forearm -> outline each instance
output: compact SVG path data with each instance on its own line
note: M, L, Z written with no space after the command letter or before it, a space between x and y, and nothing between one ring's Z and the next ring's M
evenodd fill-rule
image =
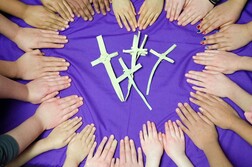
M20 153L36 139L45 129L43 126L42 122L34 115L33 116L29 118L24 122L14 129L6 133L11 136L18 142L19 148L19 153Z
M24 4L26 3L21 2L18 0L0 0L0 10L1 10L7 13L17 17L23 19L24 14L28 5Z
M19 26L5 17L1 14L0 15L0 33L7 37L8 38L13 41L18 31L19 27ZM1 3L1 0L0 1Z
M234 82L233 88L229 90L232 90L228 96L227 97L229 98L241 108L245 111L243 112L247 112L251 110L252 102L252 96L236 84Z
M240 58L239 56L239 61L237 62L238 64L238 70L252 71L252 65L251 67L252 61L252 57L242 56Z
M9 78L16 78L17 72L17 64L16 66L15 62L11 61L8 61L0 60L0 75L2 75Z
M216 141L216 143L206 146L203 150L208 160L210 167L220 167L218 166L225 167L232 167L232 165L227 158L221 148L219 144Z
M23 101L27 101L28 99L28 90L26 86L27 85L24 85L5 77L1 75L0 76L0 98L7 98L19 100Z
M40 140L29 147L21 154L14 160L10 162L7 166L8 167L12 167L21 166L27 162L28 161L40 154L45 152L51 150L50 145L49 146L45 139L42 139Z
M178 167L193 167L193 166L191 162L185 154L184 156L176 157L176 161L175 159L172 159Z
M146 163L145 167L159 167L160 161L161 156L159 159L154 159L147 157L146 162Z
M248 33L250 37L251 42L252 40L252 21L246 24Z
M79 165L79 163L67 156L64 163L63 167L78 167Z
M239 118L234 122L233 123L230 128L232 130L235 132L245 140L251 145L252 145L252 126L245 121Z

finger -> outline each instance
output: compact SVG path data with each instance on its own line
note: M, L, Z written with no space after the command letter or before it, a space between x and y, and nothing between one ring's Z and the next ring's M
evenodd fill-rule
M116 19L118 24L120 28L124 28L123 27L120 16L117 14L115 14Z
M132 162L131 154L131 150L128 136L126 136L124 140L125 144L125 148L126 158L126 162Z
M134 163L138 162L137 161L136 149L134 143L134 142L131 138L130 142L131 156L132 162Z
M178 125L182 130L183 131L190 137L191 135L189 129L187 129L187 127L182 124L179 120L176 120L176 122Z
M121 163L125 163L126 161L125 147L124 140L122 140L124 139L120 140L120 161Z
M106 8L103 0L99 0L99 3L100 9L103 15L106 15Z
M46 95L46 96L41 99L41 103L42 102L46 101L54 97L60 93L58 92L53 92Z
M152 129L152 135L156 138L159 136L157 135L158 133L154 122L151 123Z
M94 157L98 157L97 158L101 156L102 152L103 149L107 140L107 139L106 135L101 142L98 148Z
M148 137L148 134L147 129L145 124L143 124L143 133L144 139L145 141Z
M83 105L83 101L81 100L74 102L72 101L68 103L70 104L71 102L72 105L64 109L62 113L65 114L71 113L71 112L76 110L77 109L81 106ZM76 114L78 112L77 110Z
M88 155L87 160L89 160L93 158L94 151L97 144L95 141Z
M108 0L105 0L104 3L107 11L109 12L110 10L110 4Z
M112 134L109 138L108 142L106 143L105 148L104 148L102 153L100 157L101 157L101 159L105 160L108 154L114 139L114 137Z
M128 24L127 19L125 15L121 15L120 17L124 25L128 32L129 31L131 30Z
M66 12L70 21L75 21L73 19L74 15L72 10L69 4L64 0L63 3L63 4L65 7L67 11L68 12Z
M138 151L138 164L141 166L143 166L143 157L141 148L139 146Z
M106 157L106 161L110 164L111 163L111 159L112 159L117 145L117 141L115 140L113 140L110 148L108 152Z
M133 22L134 16L132 12L132 11L128 12L127 13L126 11L125 16L127 20L127 21L131 27L131 28L134 32L136 30L134 20Z
M65 115L62 114L63 116L61 121L64 121L70 118L76 114L76 112L77 114L79 110L77 109L73 110L69 110L69 112L65 113Z
M100 14L99 3L98 5L98 0L93 0L93 4L96 12L99 14Z

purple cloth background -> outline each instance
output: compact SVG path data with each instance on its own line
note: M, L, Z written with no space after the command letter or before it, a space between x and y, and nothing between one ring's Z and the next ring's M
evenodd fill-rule
M117 77L122 74L122 69L117 58L122 57L130 68L131 55L122 53L122 49L129 49L132 44L133 35L138 32L127 32L126 29L120 29L112 11L106 16L96 14L92 22L85 22L80 18L75 18L74 22L70 24L70 28L60 33L68 36L69 41L63 49L44 49L43 52L48 56L54 56L64 58L71 63L69 70L60 74L72 77L72 83L71 87L59 93L61 97L76 94L84 98L84 104L76 115L83 117L83 124L79 131L87 124L94 123L97 129L95 135L99 144L103 137L113 134L118 141L127 135L134 140L137 147L140 146L139 133L144 123L149 120L155 122L159 131L164 132L164 123L168 120L174 120L179 119L175 111L178 102L189 102L189 92L192 91L191 85L187 83L184 74L190 70L201 70L205 67L193 63L192 56L199 52L204 51L204 46L199 45L204 36L196 33L196 26L189 25L185 27L180 27L174 22L170 22L165 19L165 12L163 11L155 24L142 32L142 41L144 34L150 35L146 44L146 48L155 50L160 53L164 52L173 44L177 44L177 48L168 56L175 60L175 64L171 64L165 61L160 64L154 76L150 91L150 95L146 97L153 109L152 112L147 108L133 87L127 102L121 103L114 91L111 83L104 67L102 64L92 67L91 62L99 57L100 54L95 36L102 35L109 54L118 50L119 56L111 60ZM252 165L252 150L251 146L235 133L229 130L218 129L220 143L225 153L234 166L247 167ZM14 100L0 100L1 109L0 116L0 134L4 133L14 128L34 113L38 106L27 103ZM29 166L62 166L65 158L66 146L64 148L47 152L40 155L26 164ZM149 76L152 69L158 58L150 53L145 57L140 57L138 62L142 64L143 68L136 72L134 78L140 90L145 93ZM6 60L15 60L23 54L23 53L15 44L5 37L0 35L0 58ZM191 140L186 135L186 154L195 166L205 167L209 166L206 158L203 152L195 146ZM252 93L251 81L252 77L251 73L242 71L228 76L234 81L250 93ZM252 5L252 1L249 1L246 8L243 12L239 23L244 23L251 21L252 15L251 11ZM246 55L251 56L252 43L236 51L239 55ZM174 162L164 153L160 167L175 166ZM224 99L236 109L240 116L244 119L243 111L228 99ZM132 0L137 12L144 0ZM24 28L28 26L22 20L15 18L10 18ZM127 79L121 85L125 96L127 92ZM39 138L44 138L51 132L46 130ZM27 0L25 2L31 4L39 4L38 0L35 1ZM118 146L114 157L119 157L119 148ZM197 106L192 104L193 108L197 110ZM24 132L24 135L29 135L29 132ZM80 165L84 166L84 162Z

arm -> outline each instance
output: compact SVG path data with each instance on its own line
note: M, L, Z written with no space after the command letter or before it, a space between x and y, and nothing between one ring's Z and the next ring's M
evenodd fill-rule
M184 104L179 103L177 108L176 111L180 118L183 123L183 124L178 120L176 121L179 126L190 138L199 149L203 150L207 158L210 165L210 166L214 167L216 166L231 167L232 165L226 157L220 146L218 142L218 134L213 123L205 116L200 113L201 112L196 113L190 106L190 105L186 103Z
M247 92L236 84L233 84L232 89L230 89L230 92L227 97L229 98L240 107L246 112L250 111L252 103L252 96Z
M75 135L75 131L81 126L82 122L81 123L82 118L75 117L75 118L67 120L55 128L53 130L49 135L49 136L45 138L38 141L25 150L22 154L18 156L18 157L6 166L11 167L21 166L31 159L44 152L46 152L50 150L62 148L63 147L69 143Z
M24 19L24 14L26 9L28 9L26 8L29 6L24 3L20 1L16 0L0 0L0 10L1 10L12 15L22 19Z
M17 82L9 79L0 75L0 98L9 98L23 101L27 101L28 99L28 88L24 85Z
M19 29L19 26L13 22L9 20L1 14L0 15L0 33L7 37L8 38L13 41ZM0 5L1 6L1 2ZM1 10L1 7L0 8Z
M231 163L229 161L226 157L220 146L218 142L215 142L210 145L206 145L203 149L204 152L207 158L210 165L210 167L222 166L223 167L232 167Z
M243 70L252 71L252 65L251 67L252 61L252 57L243 56L241 57L240 58L238 62L238 70ZM251 28L252 30L252 27Z

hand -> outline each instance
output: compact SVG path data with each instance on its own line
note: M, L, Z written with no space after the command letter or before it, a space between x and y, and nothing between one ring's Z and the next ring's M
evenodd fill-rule
M162 135L163 139L164 149L169 157L179 166L179 163L183 163L179 161L181 161L182 157L185 157L185 140L183 132L177 125L175 122L171 122L169 119L169 121L165 123L165 134Z
M196 56L193 56L194 62L198 64L204 65L206 66L205 68L206 70L220 72L224 74L231 74L238 70L239 70L239 63L240 57L237 55L233 53L229 52L213 50L206 50L206 51L201 53L197 53Z
M203 33L204 34L208 34L208 33L225 25L229 25L235 23L238 19L243 8L239 1L232 1L229 0L217 6L212 10L204 17L202 21L198 26L199 31Z
M214 144L218 143L218 135L214 125L210 120L199 112L197 114L186 102L184 105L180 103L178 105L179 108L175 109L180 118L182 122L182 123L178 120L176 121L179 126L190 138L199 149L204 150L205 147L209 147L210 146L214 143Z
M51 129L57 126L74 115L78 112L78 107L80 107L83 103L82 98L75 95L74 95L63 98L54 98L47 101L41 104L36 111L35 116L41 122L45 130Z
M112 3L112 0L92 0L93 2L94 7L97 13L101 13L99 12L101 11L103 15L106 15L106 11L109 12L110 10L110 3Z
M178 25L186 26L187 24L191 23L191 25L194 25L196 23L206 15L214 6L209 0L189 0L189 1L184 8L183 12L181 14L178 18Z
M132 29L134 31L136 30L137 24L136 17L136 13L133 5L131 1L129 0L112 0L112 5L116 19L121 29L122 27L123 29L122 21L125 27L126 27L127 31L130 31ZM129 26L130 24L130 28Z
M90 0L66 0L69 5L73 11L75 15L77 15L79 18L80 16L86 21L88 20L91 21L93 20L94 11L91 5L91 4Z
M31 80L47 76L55 76L59 75L59 71L63 71L67 70L69 65L70 65L65 59L53 57L47 57L42 54L39 50L35 50L26 53L22 55L19 59L15 61L15 65L17 68L17 75L16 73L17 78L20 78L26 80Z
M105 147L104 146L107 140L107 137L104 137L97 150L95 154L96 155L93 155L96 144L95 146L94 144L87 158L85 167L110 167L115 150L117 145L117 141L115 140L113 135L111 135Z
M201 107L199 109L204 116L205 116L212 122L216 125L224 129L230 129L233 123L234 124L238 118L239 119L240 119L238 115L234 109L228 104L220 98L199 92L195 93L192 92L190 93L193 98L190 98L190 101Z
M166 18L169 19L170 23L171 22L178 19L179 15L180 15L182 10L186 3L186 0L166 0L165 10L167 13Z
M206 49L215 49L227 51L231 51L237 49L238 49L248 44L251 40L248 24L233 24L221 28L220 31L215 34L208 36L207 36L204 38L205 40L201 42L201 44L206 45L211 45L206 47L208 48Z
M125 139L120 141L120 167L143 167L143 160L141 148L139 147L137 151L138 151L138 156L136 153L136 149L134 143L134 141L132 140L129 141L129 139L126 135Z
M157 19L162 11L164 3L164 0L145 0L141 7L139 12L138 13L140 16L138 21L138 25L140 30L145 29L148 27L146 26L151 26Z
M154 123L155 122L149 122L148 120L147 125L147 129L145 123L143 126L143 132L141 129L139 136L140 136L140 140L143 151L145 153L146 157L146 166L159 166L160 160L163 153L163 148L162 137L161 133L158 134L156 127Z
M221 73L209 71L200 72L194 71L188 71L190 72L184 75L188 78L190 79L187 79L187 82L196 86L191 87L195 90L203 92L217 96L222 97L230 97L230 95L234 90L236 86L236 84L223 74Z
M55 12L59 13L60 16L65 20L69 21L73 21L74 14L73 13L68 3L64 0L41 0L42 4L47 8L52 11Z
M85 159L85 158L89 153L91 149L95 142L95 138L94 131L95 133L95 128L93 124L89 125L88 125L79 133L71 140L67 148L66 157L66 161L64 166L68 166L71 164L70 163L79 165L79 163ZM71 166L75 166L73 165L71 165ZM67 165L68 163L69 165Z
M43 30L32 28L19 28L15 37L13 40L18 46L21 49L26 52L31 51L34 49L45 48L63 48L65 43L69 42L68 41L66 38L66 36L61 35L60 36L58 32L47 30Z
M50 144L50 150L54 149L58 149L63 147L67 145L74 137L76 135L75 131L82 125L82 121L81 123L82 118L80 117L75 117L75 118L67 120L56 127L55 127L49 135L49 136L41 140L47 141L46 142L49 146Z
M26 84L28 90L28 94L27 101L28 101L34 104L38 104L45 101L50 99L54 97L59 93L58 91L68 88L70 85L71 79L67 76L62 77L58 76L47 76L45 77L36 79Z

